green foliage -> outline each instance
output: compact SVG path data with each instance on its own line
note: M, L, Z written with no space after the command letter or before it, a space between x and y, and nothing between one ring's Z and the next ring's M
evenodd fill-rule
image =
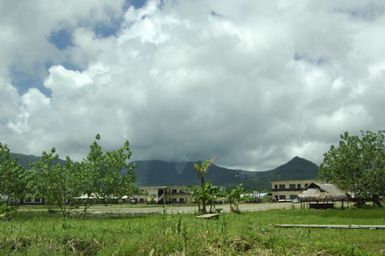
M38 196L44 198L50 210L54 205L59 204L59 205L63 204L63 195L66 194L66 190L68 186L65 182L67 177L66 176L65 169L58 162L59 155L56 152L55 148L52 148L50 152L43 152L41 158L31 164L32 172L31 179L28 185L30 190L34 196Z
M104 152L98 142L100 139L100 135L98 134L95 141L90 146L90 150L85 160L80 163L80 173L78 177L79 182L78 186L81 187L82 193L85 197L82 201L84 206L82 216L84 217L89 206L100 200L107 202L112 199L120 197L124 195L129 195L133 193L135 189L135 177L133 173L135 166L134 164L128 162L131 156L131 151L127 140L124 145L117 149L109 152Z
M201 184L202 184L206 181L204 179L209 169L213 164L215 160L215 158L214 158L203 161L200 165L199 163L194 163L194 167L197 173L201 180Z
M241 199L241 194L244 190L244 189L241 183L239 185L231 187L227 187L226 190L226 197L227 201L230 205L230 212L239 213L239 203Z
M30 191L36 196L43 198L48 206L48 210L51 211L54 206L58 206L64 216L69 216L74 208L77 208L79 202L77 199L83 192L83 187L81 186L84 178L81 172L81 167L79 163L71 160L68 156L64 162L59 161L59 156L53 147L49 153L43 152L41 157L31 164L33 174L29 183Z
M385 131L379 131L376 133L369 131L365 132L361 132L361 136L350 135L346 132L340 136L340 141L338 146L331 146L330 150L324 154L324 159L321 165L320 173L320 177L325 180L336 184L343 189L353 192L358 201L360 207L366 199L377 197L385 192Z
M206 160L201 163L202 164L196 163L194 163L194 167L197 173L200 178L201 184L199 188L195 188L193 191L193 196L198 205L198 212L201 213L207 213L206 205L210 202L211 199L211 203L210 212L212 209L213 204L214 206L214 201L216 189L212 186L210 182L205 182L205 177L209 169L213 164L215 160L215 158L207 160Z
M123 196L132 194L135 190L135 177L133 173L134 165L128 162L131 156L128 140L120 148L105 153L98 143L100 139L100 135L98 134L95 141L91 144L89 153L83 161L79 162L74 161L67 157L65 161L60 160L55 148L53 148L48 152L43 152L41 157L31 164L31 170L27 171L22 167L17 164L15 159L10 156L10 152L7 146L0 143L0 195L6 200L6 204L15 203L22 200L24 196L37 196L43 198L48 206L48 211L52 211L53 207L58 207L64 216L69 216L74 208L78 208L81 204L83 206L82 217L86 216L86 211L88 207L98 201L107 202L111 200L115 201Z
M209 212L216 212L215 205L215 201L220 198L223 197L223 193L221 192L219 187L215 186L213 186L210 182L206 181L200 186L196 186L192 187L194 201L198 204L198 212L201 213L207 213L207 211L206 206L210 205Z
M27 174L22 166L18 165L15 158L14 160L10 155L10 151L7 145L0 143L0 196L4 197L7 205L14 204L21 200L25 194L26 190L27 182Z
M8 205L5 203L0 203L0 219L5 219L9 220L15 217L17 213L17 209L15 207Z

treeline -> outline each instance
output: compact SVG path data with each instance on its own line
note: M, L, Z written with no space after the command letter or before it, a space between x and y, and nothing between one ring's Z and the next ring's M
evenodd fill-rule
M70 215L73 209L80 208L79 217L85 217L88 208L98 201L106 202L126 195L130 195L136 191L134 171L135 165L128 162L131 156L131 152L128 141L114 151L104 152L102 148L98 143L100 139L99 133L90 147L88 155L82 161L75 161L67 156L64 162L59 160L59 155L53 147L49 152L43 152L41 157L37 160L30 164L30 168L26 169L17 163L16 159L12 158L8 146L0 143L0 195L3 200L3 212L9 212L13 205L17 205L28 197L39 197L44 199L49 211L51 211L54 207L58 207L64 216Z

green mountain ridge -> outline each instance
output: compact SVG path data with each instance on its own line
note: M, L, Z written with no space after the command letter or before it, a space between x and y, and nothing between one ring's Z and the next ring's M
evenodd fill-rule
M10 153L11 157L12 157L17 160L18 164L22 165L24 168L28 169L30 167L30 163L31 163L41 158L33 155L26 155L18 153Z
M207 174L206 179L211 181L213 184L222 186L231 185L242 183L246 188L256 190L271 190L271 181L280 179L284 180L299 179L314 179L318 177L319 167L315 164L305 159L295 156L292 160L272 170L259 172L255 172L242 170L235 170L213 165ZM182 163L167 162L156 160L150 161L136 161L137 167L135 170L138 184L144 186L167 185L192 185L199 184L199 180L197 175L193 166L194 162L180 162Z
M248 189L269 191L271 188L271 180L278 180L305 179L314 179L318 177L319 167L315 164L303 158L295 157L288 162L272 170L257 172L230 169L214 165L210 169L206 177L206 179L211 181L214 185L225 186L241 183ZM180 185L192 185L199 184L199 179L193 166L194 162L168 162L157 160L146 160L144 161L135 161L137 167L134 172L137 180L137 185L141 186ZM29 168L30 163L40 158L32 155L27 155L12 153L12 156L17 159L18 163L22 165L26 168Z

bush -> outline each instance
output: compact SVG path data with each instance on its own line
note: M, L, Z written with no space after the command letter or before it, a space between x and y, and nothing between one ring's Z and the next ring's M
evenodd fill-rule
M263 197L262 198L262 203L265 203L272 202L272 197L267 195Z
M0 218L7 219L11 219L16 216L17 211L15 207L6 205L7 204L1 204L0 207Z

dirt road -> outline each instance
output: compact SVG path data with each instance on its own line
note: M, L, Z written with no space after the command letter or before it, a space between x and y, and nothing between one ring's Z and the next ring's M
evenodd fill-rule
M136 205L135 206L129 205L116 205L104 206L96 205L98 206L93 206L89 209L89 213L94 214L105 214L128 215L145 214L164 213L168 214L189 213L193 213L197 211L197 206L184 206L176 205L154 206L142 205L144 206ZM263 211L274 209L289 209L293 207L299 208L299 204L287 203L261 203L257 204L242 204L238 207L242 212L246 212ZM222 209L222 212L229 212L229 207L228 203L223 205L216 205L216 209Z

